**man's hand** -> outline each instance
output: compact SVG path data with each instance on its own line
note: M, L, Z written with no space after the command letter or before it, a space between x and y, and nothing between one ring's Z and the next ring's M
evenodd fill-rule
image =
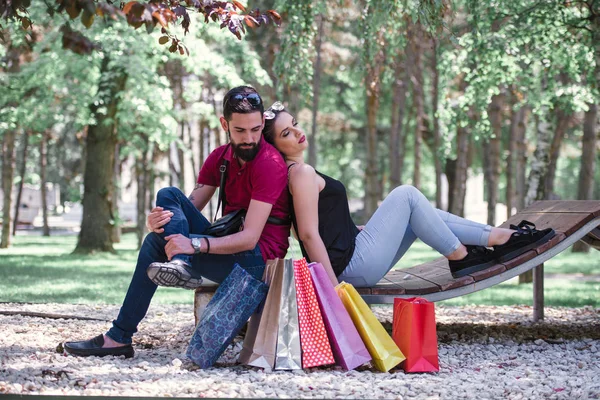
M171 211L165 210L161 207L154 207L150 213L147 217L146 226L150 232L160 233L164 232L163 226L167 224L170 221L173 214Z
M178 254L188 254L192 255L195 253L193 248L191 244L191 239L181 234L174 234L164 237L167 241L165 248L166 254L169 261L173 258L172 257Z

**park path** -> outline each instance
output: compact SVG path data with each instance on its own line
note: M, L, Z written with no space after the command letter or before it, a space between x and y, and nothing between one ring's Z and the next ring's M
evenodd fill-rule
M311 369L304 371L265 373L259 370L236 365L235 360L241 348L241 338L237 337L213 369L201 370L185 359L185 348L194 328L192 305L154 305L140 327L140 332L135 339L136 356L128 360L117 358L77 358L56 353L57 344L67 340L88 338L106 330L119 308L113 305L20 304L0 303L0 310L74 315L96 318L100 320L53 319L15 315L0 315L0 393L22 394L121 396L260 397L325 398L468 398L549 399L600 398L600 364L596 361L600 348L600 308L546 308L546 320L539 324L530 323L531 308L515 306L498 307L488 306L449 307L441 306L436 307L441 371L436 374L407 374L397 369L387 373L377 372L367 366L348 372L336 367ZM391 307L375 307L375 313L389 330L392 314Z

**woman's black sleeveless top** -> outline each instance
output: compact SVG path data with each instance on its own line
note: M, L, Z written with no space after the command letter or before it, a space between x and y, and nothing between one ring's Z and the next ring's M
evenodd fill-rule
M347 196L345 188L341 182L316 171L325 181L325 186L319 194L318 207L319 233L325 246L334 271L337 276L341 274L348 264L353 254L355 247L355 239L359 232L350 215ZM300 245L303 256L310 262L302 241L299 240ZM292 205L291 210L292 221L297 228L295 211Z

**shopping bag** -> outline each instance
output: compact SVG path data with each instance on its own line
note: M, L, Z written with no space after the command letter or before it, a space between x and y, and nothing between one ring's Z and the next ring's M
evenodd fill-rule
M303 368L307 368L335 363L331 348L326 331L308 269L306 261L303 257L302 259L293 261L294 269L294 273L297 296L297 302L299 318L300 336L300 340L302 352L302 364Z
M322 264L318 263L312 263L308 265L320 309L333 352L336 363L347 370L351 370L369 361L372 359L359 334L341 300L338 296L333 285Z
M259 305L265 298L268 288L264 283L253 277L236 263L234 268L224 281L220 284L213 297L208 304L195 330L185 355L202 368L207 368L213 365Z
M393 312L393 332L392 336L395 342L406 357L403 367L406 372L439 372L438 346L436 328L434 304L422 298L406 298L408 299L395 298Z
M283 279L283 260L279 259L268 260L264 272L263 280L269 288L264 304L257 312L253 314L250 320L238 361L243 364L259 367L263 368L268 371L272 370L274 366L276 351L278 332L278 324L281 301L281 295Z
M386 372L403 361L405 357L385 329L353 286L342 281L335 289L351 317L372 358L373 365L382 372Z
M284 264L281 298L281 306L279 314L279 321L275 365L275 370L291 370L302 369L301 358L301 350L299 324L293 263L291 259L285 259Z

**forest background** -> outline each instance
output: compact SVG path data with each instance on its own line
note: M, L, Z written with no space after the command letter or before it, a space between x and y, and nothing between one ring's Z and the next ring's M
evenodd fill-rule
M218 124L222 98L227 89L244 83L257 87L267 105L280 99L297 115L309 139L308 162L346 184L350 198L362 200L363 207L355 215L357 223L365 222L388 192L399 184L413 184L441 208L443 187L447 187L447 210L464 216L467 177L483 173L489 223L496 221L496 204L505 202L509 215L538 199L600 199L600 175L595 167L598 151L598 114L600 71L600 1L504 0L490 2L427 0L252 1L248 2L162 1L141 4L80 0L30 2L23 0L2 4L0 60L0 136L2 143L3 224L0 248L10 246L14 214L19 205L23 183L41 188L44 233L49 235L48 214L61 209L47 210L45 189L48 181L60 187L60 205L83 202L83 217L76 252L114 251L122 225L117 205L124 190L136 192L138 243L145 233L144 212L152 208L155 192L166 183L190 191L196 174L210 151L228 140Z

